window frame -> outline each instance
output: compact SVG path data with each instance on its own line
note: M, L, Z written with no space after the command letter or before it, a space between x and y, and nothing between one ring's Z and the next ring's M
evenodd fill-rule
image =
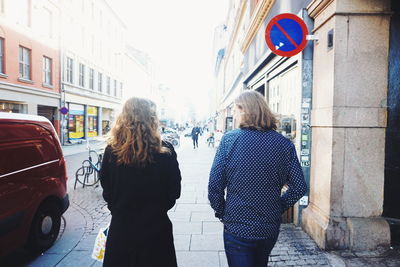
M91 68L89 70L89 89L94 90L94 70L95 69Z
M19 78L25 80L31 81L32 77L31 61L31 49L28 48L20 45L19 48L19 61L18 59L19 65ZM22 68L21 70L21 66L22 64ZM25 74L28 73L28 75ZM26 51L26 55L25 53ZM21 57L22 55L22 59ZM21 71L22 69L22 73Z
M98 72L98 91L101 92L103 91L102 84L103 81L102 80L103 77L101 76L103 76L101 72Z
M5 38L1 37L0 38L0 74L6 74L5 57Z
M43 56L43 83L46 85L53 85L52 68L53 64L52 62L52 58L45 56Z
M79 86L84 87L85 87L85 65L83 63L79 63Z
M107 91L106 91L108 95L111 95L111 81L110 76L107 76Z

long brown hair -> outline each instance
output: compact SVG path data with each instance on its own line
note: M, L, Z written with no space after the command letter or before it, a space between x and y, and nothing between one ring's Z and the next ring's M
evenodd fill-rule
M270 109L263 95L256 91L249 91L242 92L235 100L235 106L239 109L240 113L240 119L239 128L252 128L263 131L270 130L277 130L277 120L275 116Z
M118 164L144 166L154 161L154 155L157 153L167 153L170 151L161 145L161 137L159 131L159 121L157 115L155 103L147 99L134 97L127 100L124 105L122 111L117 118L115 124L111 130L107 142L111 147L114 154L116 155Z

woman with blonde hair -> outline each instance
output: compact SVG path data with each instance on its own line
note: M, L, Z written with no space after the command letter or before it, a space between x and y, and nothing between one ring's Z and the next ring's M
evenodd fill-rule
M104 266L126 266L153 267L164 266L173 267L177 266L172 231L172 225L167 215L167 211L172 208L180 195L181 187L181 177L176 154L171 144L161 141L155 103L149 100L135 97L127 100L110 133L100 172L100 179L103 190L103 196L112 215L106 246Z
M283 212L298 201L306 192L307 188L294 146L291 141L275 131L277 127L277 120L269 108L264 98L260 93L253 91L246 91L236 98L234 110L235 116L239 129L233 130L224 135L219 146L210 172L208 196L216 217L220 219L224 225L224 242L227 259L230 267L267 267L269 255L277 240ZM288 190L281 196L281 191L284 185L288 185Z

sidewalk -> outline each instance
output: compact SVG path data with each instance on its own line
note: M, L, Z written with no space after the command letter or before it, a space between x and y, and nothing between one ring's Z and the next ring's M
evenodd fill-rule
M213 211L208 203L207 195L208 177L211 165L214 157L215 149L206 147L204 137L199 140L200 149L193 149L189 138L182 139L182 146L177 150L182 176L182 194L176 205L169 214L174 226L174 235L177 253L178 266L189 267L202 267L207 266L214 267L228 267L227 263L224 248L222 235L223 227L219 220L215 218ZM277 243L271 254L270 262L269 266L332 266L326 253L319 250L313 240L299 228L292 225L282 225L282 230Z
M199 141L200 149L193 149L190 138L181 137L182 145L176 149L182 175L182 192L181 197L169 213L170 218L173 224L175 245L179 267L227 267L222 236L222 225L214 216L213 212L208 203L207 195L208 177L214 155L215 149L206 147L205 138L201 137ZM65 216L66 222L64 233L52 248L29 264L31 266L101 266L101 263L91 259L92 248L99 228L107 225L110 220L110 214L102 197L101 187L93 188L79 188L75 190L69 189L71 205ZM314 242L302 229L291 224L283 224L281 230L278 241L271 254L269 266L400 266L400 255L399 250L380 251L353 253L348 251L334 252L329 253L319 249ZM72 149L64 148L69 153L78 153L86 151L86 145L78 145Z
M63 153L65 157L84 152L88 151L87 147L88 147L87 141L83 140L81 144L76 144L62 145L62 147ZM90 140L89 141L90 149L94 150L98 150L104 148L106 143L106 141L104 137L97 137L97 138Z

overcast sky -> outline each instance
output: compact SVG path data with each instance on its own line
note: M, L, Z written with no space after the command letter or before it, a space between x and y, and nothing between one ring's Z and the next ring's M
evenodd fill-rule
M126 23L128 28L130 44L140 50L147 52L158 67L157 73L160 82L165 84L175 91L179 92L182 98L177 101L177 106L188 99L194 104L199 113L203 113L208 106L208 90L213 87L213 67L214 59L212 53L214 28L225 21L227 13L228 0L152 0L148 1L138 0L112 0L108 1L121 16Z

